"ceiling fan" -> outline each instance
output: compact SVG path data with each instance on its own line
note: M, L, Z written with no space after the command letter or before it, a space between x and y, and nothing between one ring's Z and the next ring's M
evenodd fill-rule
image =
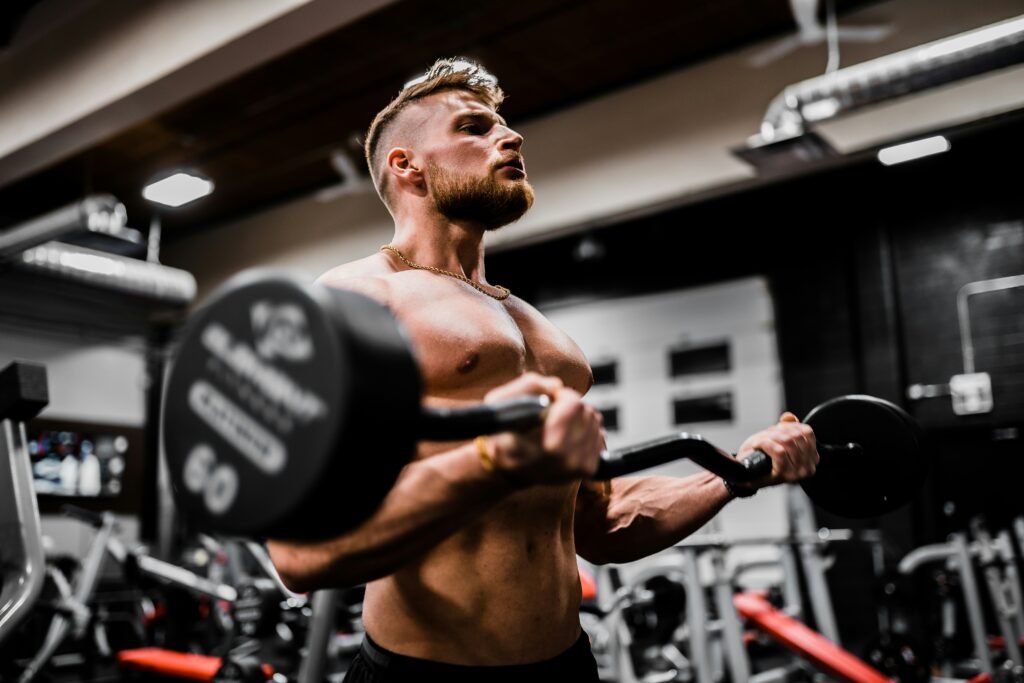
M837 27L833 0L826 0L827 23L823 24L818 17L820 0L789 0L790 7L798 29L796 34L787 37L756 53L748 60L751 65L758 68L765 66L802 47L828 43L830 47L829 71L838 68L838 43L842 41L861 43L878 42L888 37L896 28L887 24Z
M330 161L332 168L339 174L340 182L318 190L315 195L316 202L327 203L344 196L369 192L374 190L373 183L358 170L349 153L341 148L331 152Z

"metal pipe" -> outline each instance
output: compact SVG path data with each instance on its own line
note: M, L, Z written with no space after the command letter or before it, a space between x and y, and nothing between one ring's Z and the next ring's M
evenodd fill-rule
M336 589L314 591L312 599L312 607L313 613L310 627L306 642L306 653L301 664L297 680L301 683L318 683L324 680L327 660L327 652L329 641L334 629L334 615L340 596L340 591Z
M15 561L17 569L5 578L0 593L0 644L28 614L42 591L46 566L42 544L42 536L29 455L27 451L24 423L6 419L0 422L0 491L3 495L3 505L10 507L14 514L0 525L0 539L5 540L0 559Z
M144 554L135 554L135 565L138 571L161 582L177 585L198 593L204 594L214 598L233 603L237 598L237 592L235 588L229 585L210 580L186 569ZM125 556L120 552L111 549L112 556ZM115 539L109 539L108 548L119 543L114 543Z
M970 282L961 287L957 294L957 307L960 330L964 369L964 373L971 374L975 372L975 356L970 324L968 301L969 297L973 295L1024 286L1024 274L993 279Z
M714 679L709 652L708 634L705 625L707 621L707 612L703 586L701 582L696 549L683 549L682 554L682 563L686 584L686 606L689 631L690 661L692 662L697 683L713 683Z
M977 518L971 522L972 531L979 542L981 570L987 584L992 605L998 625L1005 642L1005 655L1018 667L1024 663L1018 641L1019 635L1015 631L1013 623L1016 608L1008 591L1009 587L1004 580L997 565L995 548L991 536Z
M710 550L712 569L714 577L714 586L713 590L719 618L722 622L723 630L723 639L730 680L734 683L748 683L750 676L750 666L743 641L742 626L733 603L733 586L725 564L725 551L720 548Z
M102 525L97 531L96 536L82 564L73 590L68 585L61 588L65 606L75 607L83 613L79 619L58 612L54 614L43 643L40 649L18 679L19 683L28 683L34 679L62 644L67 634L73 627L75 638L82 637L82 629L88 626L89 607L85 607L92 597L103 565L107 544L115 530L116 522L112 513L104 512ZM55 583L68 582L63 574L54 569L51 575Z
M760 133L748 141L748 147L756 147L800 136L806 131L807 124L827 120L862 107L968 78L1024 61L1024 15L868 61L788 86L770 103L761 125Z
M958 532L951 535L950 540L955 553L957 567L961 575L961 582L972 639L980 670L991 675L993 671L993 664L988 647L980 595L971 557L966 534L962 532Z

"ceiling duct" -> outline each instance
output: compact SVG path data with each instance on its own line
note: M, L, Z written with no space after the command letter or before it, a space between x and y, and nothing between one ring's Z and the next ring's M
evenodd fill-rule
M732 151L761 170L780 169L787 162L812 160L838 155L826 141L809 130L809 125L832 119L860 108L951 83L1024 62L1024 15L855 65L788 86L769 105L758 134L748 139L746 146Z

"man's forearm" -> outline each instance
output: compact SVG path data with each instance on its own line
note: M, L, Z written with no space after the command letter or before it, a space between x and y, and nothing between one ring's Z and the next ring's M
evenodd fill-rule
M272 540L267 545L274 563L286 584L294 590L305 591L329 587L355 585L388 575L454 533L472 516L492 506L516 489L498 473L484 471L472 443L450 451L414 462L408 465L377 511L365 522L350 532L335 538L319 542Z
M686 478L668 477L623 477L612 480L609 488L604 520L577 520L577 550L586 559L600 563L621 563L633 561L670 547L700 528L724 507L731 497L720 478L710 473L699 473ZM590 528L588 532L580 523Z

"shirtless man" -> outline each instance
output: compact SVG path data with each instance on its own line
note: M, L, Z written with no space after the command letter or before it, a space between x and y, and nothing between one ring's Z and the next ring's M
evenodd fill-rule
M604 484L589 480L605 442L600 414L580 400L592 383L591 369L578 347L531 306L485 280L483 234L519 219L534 201L522 158L523 139L496 113L503 96L494 77L477 65L461 60L439 60L424 76L411 83L374 120L367 135L366 153L373 180L396 225L392 243L373 255L332 269L320 278L327 285L360 291L387 305L408 331L425 380L425 403L455 405L545 393L552 401L541 428L527 434L504 433L466 443L422 444L375 515L353 531L323 542L269 541L268 548L283 579L295 591L367 583L363 612L367 638L346 679L351 682L392 680L497 681L548 680L597 681L596 665L579 621L580 587L576 554L594 563L629 562L669 547L703 525L734 496L720 478L708 473L682 478L642 476L618 478ZM759 449L773 457L773 474L759 486L797 480L813 473L818 459L812 431L787 412L779 423L745 440L739 457Z

